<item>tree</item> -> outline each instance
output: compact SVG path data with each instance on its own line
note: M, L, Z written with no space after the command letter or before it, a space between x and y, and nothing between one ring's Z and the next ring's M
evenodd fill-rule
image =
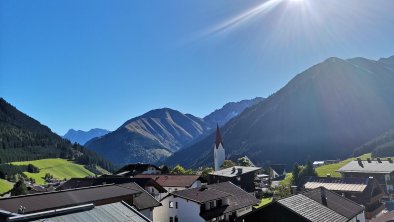
M186 170L180 165L179 164L177 165L172 169L171 173L174 174L186 174Z
M27 167L27 171L30 173L39 173L39 168L31 164L28 164Z
M46 173L44 177L44 180L48 182L50 182L51 179L53 179L53 175L49 174L51 173Z
M290 187L286 185L282 184L280 184L280 185L274 188L274 195L275 199L280 199L285 198L291 195Z
M164 165L161 167L162 174L169 174L170 172L170 170L168 166Z
M13 189L11 190L11 194L12 196L25 195L27 192L27 188L25 184L25 182L23 178L24 177L20 177L19 179L14 185Z
M238 159L238 164L241 166L250 167L255 165L251 162L251 160L246 156L244 157L242 157Z
M221 169L224 169L236 166L236 165L233 161L229 160L224 160L223 165L222 163Z
M300 178L307 176L317 176L317 172L315 170L311 161L309 160L307 163L307 164L301 172L300 174Z
M300 176L301 170L300 166L296 163L297 164L294 164L292 175L292 184L298 186L300 185Z

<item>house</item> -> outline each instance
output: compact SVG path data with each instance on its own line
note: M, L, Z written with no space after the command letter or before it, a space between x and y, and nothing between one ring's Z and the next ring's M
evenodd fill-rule
M151 222L151 220L143 215L134 208L122 200L121 202L117 202L100 205L96 206L92 203L88 204L82 204L77 206L57 208L52 210L42 211L34 213L22 214L6 212L0 212L0 221L7 221L11 222L15 221L22 222L26 221L35 222L51 221L52 222L62 222L66 221L69 222L92 221L118 221L141 222Z
M270 175L271 179L278 179L276 180L284 179L284 176L285 178L287 172L286 171L286 164L274 164L270 165Z
M246 213L251 211L253 206L258 204L260 201L256 198L230 182L225 182L223 183L207 185L197 188L187 189L170 193L161 201L162 206L157 208L154 217L154 221L161 222L166 221L174 222L191 221L195 222L204 221L235 221L236 218Z
M385 204L381 203L381 199L384 195L384 192L382 188L378 183L376 179L372 178L342 178L320 177L307 177L303 179L303 184L304 189L309 190L315 189L319 187L323 187L338 194L347 198L365 207L365 213L367 219L371 219L380 213L385 208Z
M163 187L151 178L132 178L119 176L109 175L99 177L95 178L73 178L67 181L56 189L59 190L63 190L95 186L109 184L115 184L134 183L138 184L140 187L144 188L147 192L158 200L165 196L167 192Z
M314 161L312 165L313 165L314 168L318 168L317 167L325 165L325 161Z
M309 191L272 202L245 215L238 219L239 222L253 222L257 221L272 222L289 222L287 221L297 222L365 222L364 208L360 205L336 193L323 188L317 188Z
M119 184L115 185L113 184L67 190L48 192L26 195L12 197L0 199L0 210L16 214L20 213L22 206L24 214L30 214L48 211L52 211L56 209L73 207L85 204L93 204L96 206L124 201L128 204L134 207L142 214L151 220L153 217L153 208L160 206L160 203L142 188L134 183L127 183L125 184Z
M225 182L229 181L245 190L246 191L250 193L255 191L255 179L256 177L259 173L261 169L260 167L249 167L239 166L235 166L233 167L232 167L209 173L208 178L208 184L211 184Z
M341 173L342 177L348 177L367 178L371 177L375 178L385 191L385 198L392 200L394 197L394 189L393 185L394 179L394 163L392 159L388 157L388 160L382 160L378 157L375 161L367 157L367 160L362 160L358 157L357 160L352 161L340 168L337 172Z
M116 175L127 177L131 177L134 176L138 174L161 174L162 172L162 170L158 167L152 164L146 164L139 163L135 164L129 164L123 167L113 174Z
M199 175L175 175L167 174L157 175L139 174L141 175L136 175L135 178L150 178L152 179L163 187L169 192L170 192L192 188L200 187L201 185L201 180Z

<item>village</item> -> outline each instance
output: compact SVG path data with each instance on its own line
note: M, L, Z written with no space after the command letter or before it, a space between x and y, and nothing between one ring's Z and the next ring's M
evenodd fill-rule
M337 163L339 161L318 161L310 162L301 170L297 164L292 173L286 170L286 164L273 164L268 168L256 167L246 156L236 165L225 159L225 151L219 127L217 127L213 148L214 156L214 169L206 172L186 173L184 171L176 172L150 164L139 163L126 165L113 174L96 177L74 178L64 181L53 181L51 189L25 182L29 190L27 195L9 196L0 199L0 221L85 221L94 219L96 221L149 221L160 222L205 221L210 222L217 221L240 222L263 221L346 221L363 222L367 221L380 222L393 216L394 180L394 161L390 158L360 159L351 160L337 171L342 177L334 177L329 174L324 177L318 177L315 170L316 167ZM290 174L292 178L290 183L285 183Z

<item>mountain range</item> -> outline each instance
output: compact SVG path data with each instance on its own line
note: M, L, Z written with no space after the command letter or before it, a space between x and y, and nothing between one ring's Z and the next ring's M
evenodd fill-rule
M34 119L23 113L2 98L0 98L0 163L7 163L15 161L21 161L34 160L46 158L60 158L72 160L76 162L93 168L97 165L109 171L113 171L114 167L111 163L96 154L96 153L76 144L72 144L67 140L54 133L46 126Z
M271 163L287 163L290 169L293 162L303 163L309 160L318 160L344 158L352 155L354 149L394 127L394 56L375 61L363 58L343 59L332 57L300 73L281 89L263 101L245 110L238 116L232 119L221 128L227 159L235 159L240 156L247 155L256 165L263 165ZM213 164L213 153L214 133L201 140L175 153L164 162L169 165L181 164L186 167L196 167Z
M77 143L83 145L88 141L94 138L103 136L109 133L110 131L103 129L96 128L92 129L88 130L90 131L77 130L71 129L62 137L69 140L73 143Z
M235 103L228 103L221 108L202 118L197 117L190 114L185 114L169 108L165 108L152 110L140 116L131 119L127 121L115 131L101 137L92 139L86 143L86 147L97 152L117 164L123 164L135 162L144 162L153 163L169 156L173 153L201 139L205 136L212 132L216 124L224 124L233 117L240 114L243 110L263 100L262 98L257 98L250 100L245 100Z

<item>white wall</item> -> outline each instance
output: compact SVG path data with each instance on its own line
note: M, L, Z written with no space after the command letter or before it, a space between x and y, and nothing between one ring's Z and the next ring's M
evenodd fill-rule
M221 143L220 143L217 149L215 144L214 147L214 170L217 171L221 169L219 168L223 165L225 158L225 152L224 148Z
M178 216L178 222L204 222L205 220L199 216L200 210L200 205L194 202L186 200L182 198L170 196L161 201L163 206L157 207L154 209L153 218L153 222L169 222L169 218L172 217ZM169 208L169 202L173 200L174 206L173 208ZM176 205L175 202L178 202L178 209L176 209Z

